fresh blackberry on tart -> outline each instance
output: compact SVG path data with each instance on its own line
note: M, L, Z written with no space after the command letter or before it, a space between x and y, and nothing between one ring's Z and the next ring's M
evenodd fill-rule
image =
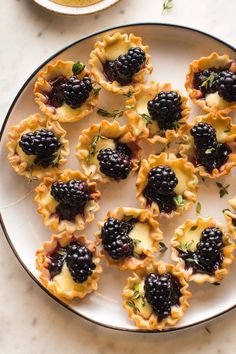
M91 77L89 72L86 70L85 65L78 61L79 62L63 61L59 60L53 64L48 65L45 70L40 73L35 85L35 99L43 113L47 114L51 118L63 122L76 122L92 112L97 103L99 90L95 86L95 84Z
M141 149L136 142L136 137L129 132L128 126L120 126L118 122L114 121L110 123L104 120L100 123L92 126L86 130L84 130L79 138L79 142L76 148L76 155L86 175L103 182L114 181L121 181L127 179L131 172L137 169L137 165L139 158Z
M116 265L120 270L131 269L137 269L145 267L148 262L153 258L153 253L159 248L159 242L162 238L162 233L159 228L159 224L153 218L151 213L141 209L119 207L112 212L110 211L105 218L104 222L100 224L100 229L96 235L98 242L102 244L102 249L101 256L105 257L107 261L110 265Z
M24 175L29 179L38 178L40 179L47 175L57 172L60 167L66 163L66 157L69 152L69 143L65 138L66 132L60 125L58 122L52 122L45 117L41 117L39 114L35 114L23 120L16 126L12 127L9 136L9 140L7 146L9 151L8 156L8 160L17 174Z
M100 193L97 189L95 182L90 182L83 174L78 171L72 171L68 169L52 177L45 178L42 182L36 189L36 195L35 200L38 205L38 211L43 217L43 222L54 230L61 231L66 230L72 232L76 230L82 230L87 222L91 222L94 218L94 214L99 208L98 201L100 197Z
M149 264L145 270L141 272L135 272L132 277L128 278L125 288L123 290L123 306L127 311L130 319L134 321L138 328L151 330L162 330L168 327L174 326L182 317L188 307L188 300L191 294L187 289L188 285L184 277L184 273L174 266L161 261L161 262Z
M174 237L171 242L173 248L172 259L179 262L185 270L186 274L189 279L200 283L206 281L213 282L221 281L224 275L226 275L233 259L232 251L236 248L231 241L228 234L223 226L219 224L219 225L211 218L206 218L198 217L195 221L188 220L182 225L176 229Z
M182 128L184 127L189 116L190 109L187 105L187 98L178 90L174 90L170 84L159 85L157 82L152 82L145 85L143 84L139 86L138 90L131 95L131 97L126 100L126 109L125 113L132 131L141 138L147 138L149 142L153 144L159 142L165 144L180 136Z
M102 271L96 252L95 243L91 241L87 241L84 236L76 237L72 234L67 232L60 233L62 234L53 235L51 241L44 243L43 248L39 249L36 254L36 261L37 269L41 272L40 277L45 286L57 296L69 299L77 298L82 298L97 288L97 282Z
M201 106L205 111L210 112L220 111L226 113L227 113L236 107L236 64L234 60L230 59L228 55L223 55L221 56L216 53L213 53L207 57L203 57L198 60L193 61L190 65L185 86L193 102Z
M135 91L139 85L141 83L145 82L145 75L152 72L152 66L149 64L150 56L147 52L149 47L142 44L142 39L131 34L126 34L116 33L113 35L104 37L102 41L96 42L94 50L90 54L90 67L92 75L94 76L96 80L104 89L117 94L127 94L131 91Z

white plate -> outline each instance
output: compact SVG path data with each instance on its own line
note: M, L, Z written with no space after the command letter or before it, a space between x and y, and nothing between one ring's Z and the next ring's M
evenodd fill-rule
M48 10L57 13L67 15L85 15L94 13L99 12L114 5L120 1L121 0L105 0L99 1L99 2L92 5L80 7L70 6L66 6L58 4L50 0L34 0L35 3Z
M118 29L111 29L87 37L65 48L44 63L30 77L19 92L10 109L3 126L0 162L1 177L0 182L0 194L1 198L0 207L3 227L6 237L18 259L32 278L39 284L38 273L35 269L35 250L41 246L42 242L50 238L51 232L42 223L35 204L33 200L35 183L28 184L24 177L17 176L7 162L7 153L5 145L10 127L29 115L39 110L33 99L33 86L39 70L47 63L58 58L66 60L80 60L86 63L95 42L105 34L112 34ZM118 28L123 32L132 32L143 37L143 42L150 45L150 51L154 68L152 78L162 83L167 82L172 82L174 87L180 89L185 92L184 86L185 76L189 63L194 59L215 51L221 54L226 53L235 58L235 50L225 43L201 32L173 25L155 24L137 24ZM113 267L105 267L99 286L99 291L87 297L82 301L66 302L56 300L79 315L101 325L117 329L131 331L138 331L129 320L126 313L121 306L121 291L129 272L119 272ZM236 306L236 271L234 263L228 276L220 286L206 284L202 286L191 285L191 290L193 294L190 307L183 319L178 324L176 329L188 327L208 320L228 311ZM100 186L102 197L100 202L101 208L92 224L88 226L85 232L90 238L97 229L97 222L103 218L107 211L119 206L138 206L135 197L135 176L131 176L127 181L116 184ZM214 182L201 183L199 197L202 204L202 215L215 217L218 221L223 222L222 209L227 208L227 199L232 197L235 192L236 179L234 170L229 177L221 179L222 184L230 184L229 195L220 199ZM71 152L68 166L74 168L79 167L74 155L74 149L81 130L89 126L94 122L98 122L102 119L94 114L78 123L63 125L68 131L68 136L71 143ZM161 224L167 245L173 233L174 229L188 217L196 217L195 206L182 217L176 217L167 223L162 219ZM121 108L125 98L104 93L98 106L111 110L112 102L114 108ZM193 106L192 117L199 112ZM157 152L158 148L154 146L151 151ZM164 259L168 259L169 254L167 251Z

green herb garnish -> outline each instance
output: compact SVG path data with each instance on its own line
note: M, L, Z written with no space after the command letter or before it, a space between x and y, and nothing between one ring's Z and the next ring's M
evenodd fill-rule
M133 91L129 91L126 95L125 93L124 96L129 98L133 95Z
M65 248L61 248L56 252L59 254L63 256L66 256L67 253Z
M201 87L211 88L213 84L215 78L217 74L215 72L211 72L211 74L202 82Z
M198 214L202 213L201 212L202 207L200 202L198 202L196 206L196 213Z
M128 300L126 303L127 305L131 307L134 311L136 314L136 312L140 312L140 311L136 305L135 305L134 301Z
M186 208L186 204L187 202L183 197L182 195L176 195L174 198L174 200L177 206L185 209Z
M185 253L187 253L191 248L194 243L194 241L192 240L189 242L187 242L182 245L177 248Z
M90 147L88 156L86 158L87 162L88 161L92 158L90 157L96 156L94 155L98 152L96 148L97 148L97 144L103 139L103 140L108 139L104 136L100 135L95 135L97 136L94 136L90 144Z
M100 87L96 88L97 87L93 88L92 89L92 94L93 96L97 96L101 89Z
M152 118L147 114L143 113L142 115L141 113L141 116L143 120L145 123L146 127L148 127L148 126L153 124Z
M86 65L82 64L79 60L78 62L74 63L72 67L72 70L74 75L78 75L84 70L85 66Z
M112 118L114 121L117 118L121 118L123 116L124 112L124 110L117 110L119 109L114 110L111 112L105 110L101 108L100 107L97 111L97 113L103 117Z
M228 190L226 189L228 189L230 185L223 186L221 183L217 182L216 183L217 188L218 186L220 198L222 198L226 195L229 194Z
M163 13L167 10L169 10L173 8L173 0L166 0L163 2L163 6L162 13Z
M192 226L190 230L190 231L194 231L199 227L197 225L193 226Z
M159 247L160 245L159 250L160 253L165 253L167 251L168 247L166 246L164 242L159 242Z

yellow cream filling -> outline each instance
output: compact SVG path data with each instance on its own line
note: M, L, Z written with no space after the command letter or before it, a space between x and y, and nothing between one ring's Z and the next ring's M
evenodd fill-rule
M134 249L135 253L140 254L142 254L144 250L151 250L153 245L152 240L150 236L150 228L149 224L140 222L136 222L134 226L130 233L129 232L129 237L134 240L135 240L134 245Z
M218 92L214 92L216 93L207 94L205 99L207 104L209 107L216 106L219 108L224 108L228 105L226 101L221 97L219 96Z
M141 315L144 319L148 319L151 315L153 312L152 308L148 303L144 295L144 281L143 281L138 284L135 285L135 289L139 292L140 296L132 300L136 308L136 311L135 311L137 315Z
M116 148L116 145L114 140L112 139L100 139L96 146L96 152L95 154L89 161L90 164L95 164L98 171L100 171L100 165L98 160L97 159L97 155L98 155L100 150L109 148L113 150Z
M184 235L182 237L180 236L177 237L177 239L180 243L182 249L184 250L188 250L194 252L196 249L196 247L200 240L202 231L208 226L205 225L197 225L197 229L196 226L192 226L187 230L184 231Z
M16 148L16 151L22 161L26 162L29 166L33 165L34 161L36 157L35 155L28 155L24 153L22 149L19 145L19 143Z
M188 183L189 179L187 175L179 168L178 167L174 167L173 169L175 173L178 180L178 183L174 190L176 194L183 194L184 191L188 189Z
M59 204L52 196L49 191L48 191L44 193L41 198L41 202L42 206L46 207L51 213L54 213L58 204Z
M61 273L57 275L53 278L53 282L60 288L65 291L73 291L71 290L79 291L83 291L85 288L86 287L82 284L84 283L76 283L73 279L67 266L65 262L62 268Z

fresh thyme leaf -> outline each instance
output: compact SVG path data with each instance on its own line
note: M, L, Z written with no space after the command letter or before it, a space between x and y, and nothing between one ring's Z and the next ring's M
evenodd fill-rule
M226 195L229 194L228 190L226 189L228 189L230 185L223 186L221 183L217 182L216 183L217 188L218 186L220 198L222 198Z
M138 161L138 165L136 170L135 171L135 172L139 172L139 171L141 167L142 160L141 159Z
M194 241L192 240L189 242L187 242L182 245L178 247L178 251L179 250L186 253L190 250L192 245L193 245Z
M127 109L133 109L134 107L134 105L132 104L128 104L124 107Z
M199 227L197 225L193 226L192 226L190 230L190 231L194 231Z
M181 126L181 125L185 124L183 122L175 121L172 123L172 126L174 130L178 130Z
M95 156L95 155L97 152L96 148L98 143L99 143L100 140L105 139L103 140L108 139L104 136L100 135L95 135L97 136L94 136L90 144L90 147L88 156L86 158L87 161L89 161L91 157Z
M59 254L63 256L65 256L67 253L65 248L61 248L56 252Z
M206 150L205 153L206 154L210 154L214 151L216 150L214 148L210 148Z
M165 253L168 248L165 244L164 242L159 242L159 247L160 245L159 250L160 253Z
M84 70L85 66L86 65L82 64L79 60L78 62L74 63L72 69L72 70L74 74L74 75L78 75Z
M172 8L173 8L173 0L166 0L163 2L163 6L162 13L164 13L164 11L169 10Z
M195 260L192 258L187 258L186 261L191 263L195 263Z
M141 116L145 123L146 127L148 127L148 126L153 124L152 118L147 114L143 113L142 115L141 113Z
M134 301L130 300L129 299L126 303L127 305L131 307L134 311L136 314L136 312L140 312L140 311L136 305L135 305Z
M56 153L52 155L53 157L53 161L52 159L51 166L53 167L58 166L58 164L60 156L60 152L58 151L56 152L54 152Z
M124 96L130 98L133 94L134 92L133 91L129 91L126 95L125 93Z
M208 76L210 77L205 78L207 79L203 81L201 85L201 87L205 87L208 88L212 87L214 80L217 74L214 72L210 72L212 73Z
M97 96L101 89L100 87L96 88L93 88L92 90L92 94L93 96Z
M134 219L134 216L130 215L132 216L124 216L124 219L123 217L122 221L127 222L128 222Z
M177 206L185 209L186 207L186 203L187 203L185 199L184 199L182 195L176 195L174 198L174 200Z
M196 213L198 214L202 213L201 212L202 207L200 202L198 202L196 206Z
M165 130L158 130L157 132L156 130L156 135L159 135L161 137L165 137Z
M114 110L111 112L105 110L101 108L100 107L97 111L97 113L103 117L112 118L114 121L117 118L121 118L123 116L124 110L117 110L119 109Z

